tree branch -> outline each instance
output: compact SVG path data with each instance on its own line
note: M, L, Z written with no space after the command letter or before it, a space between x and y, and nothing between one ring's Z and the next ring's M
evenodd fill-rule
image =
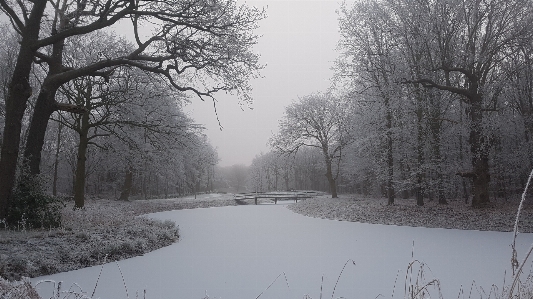
M56 102L55 105L56 109L60 111L63 111L76 114L82 114L88 112L86 108L84 107L66 103L60 103Z
M440 90L447 91L460 95L464 96L469 99L473 100L476 96L469 91L465 89L452 86L442 85L438 84L433 81L429 79L407 80L405 79L400 83L405 84L421 84L423 87L428 88L436 88Z
M7 14L12 22L16 25L17 29L17 31L22 32L25 26L23 22L20 19L12 8L7 4L5 0L0 0L0 6L3 11Z

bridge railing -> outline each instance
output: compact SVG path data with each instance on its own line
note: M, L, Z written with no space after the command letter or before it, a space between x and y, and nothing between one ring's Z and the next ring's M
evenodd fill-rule
M308 190L291 190L293 191L288 191L264 192L242 193L235 194L234 197L235 200L253 199L256 205L259 198L269 199L273 200L276 205L278 200L295 200L296 203L299 200L311 198L318 196L323 194L323 192Z

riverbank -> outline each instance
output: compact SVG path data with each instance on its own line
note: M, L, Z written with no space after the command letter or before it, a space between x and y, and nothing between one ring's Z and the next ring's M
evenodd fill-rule
M73 210L74 202L66 202L67 206L62 210L62 227L55 229L46 229L28 230L21 226L15 230L6 230L0 229L0 276L9 280L19 280L23 277L35 277L73 270L141 255L169 245L179 240L179 228L175 223L168 221L158 221L139 216L144 214L164 211L236 205L234 199L215 198L206 195L195 200L193 197L151 200L140 200L128 202L111 200L87 200L83 210Z
M299 202L288 207L291 211L311 217L345 221L390 225L418 227L508 232L513 231L519 202L518 200L500 201L493 200L486 208L474 208L460 200L448 200L448 204L444 205L439 204L435 201L427 201L424 206L417 206L414 199L397 199L394 205L389 206L386 199L371 198L354 195L341 195L336 200L326 196ZM533 205L526 204L520 214L519 232L533 232Z
M63 226L57 229L45 230L0 230L0 276L12 280L20 280L23 276L34 277L72 270L137 256L169 245L179 240L179 225L169 221L158 221L137 216L144 214L165 211L238 205L231 194L206 194L197 198L191 197L171 199L145 200L126 202L107 200L87 200L85 210L77 211L72 210L73 203L68 203L63 212ZM449 205L439 205L435 202L428 202L422 207L416 206L414 200L397 200L395 205L388 206L385 199L366 198L353 195L342 195L335 200L325 196L286 205L294 212L311 217L347 221L389 225L488 231L512 231L515 220L518 201L492 202L490 206L482 209L474 209L460 201L449 200ZM533 207L527 205L522 212L519 224L519 232L533 232ZM249 200L248 204L252 204L254 200Z

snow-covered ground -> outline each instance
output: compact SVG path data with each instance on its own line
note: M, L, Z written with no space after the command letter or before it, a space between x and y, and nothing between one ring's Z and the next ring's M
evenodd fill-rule
M96 285L95 298L113 299L137 297L151 299L162 298L201 299L207 295L211 298L255 298L262 293L261 298L304 298L306 294L313 298L375 298L380 294L387 298L404 298L407 267L413 258L429 265L424 271L427 283L434 277L440 279L440 288L445 298L457 298L462 287L467 299L473 281L488 294L492 286L503 287L506 270L509 284L512 233L405 227L358 223L311 218L294 213L279 203L275 205L240 206L209 208L163 212L148 215L153 218L174 220L180 227L180 242L138 257L104 265L99 279L101 265L32 279L33 284L43 280L63 281L62 289L66 290L76 282L90 297ZM519 260L533 241L533 234L520 234L518 240ZM52 296L53 283L40 283L37 288L44 299ZM419 268L415 266L413 273L415 279ZM479 298L477 289L471 298ZM334 295L335 284L342 270Z

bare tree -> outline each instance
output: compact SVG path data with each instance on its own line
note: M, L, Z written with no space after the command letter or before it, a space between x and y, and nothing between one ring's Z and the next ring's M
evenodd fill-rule
M329 183L332 198L337 198L337 191L336 180L339 174L339 165L343 155L343 149L353 141L350 133L351 129L349 125L348 117L349 113L349 106L341 99L334 98L331 94L322 94L318 93L300 98L298 102L292 104L286 107L285 115L282 121L280 121L280 129L278 134L272 138L270 142L272 147L283 153L295 153L302 147L314 147L320 149L323 155L326 169L325 175Z

